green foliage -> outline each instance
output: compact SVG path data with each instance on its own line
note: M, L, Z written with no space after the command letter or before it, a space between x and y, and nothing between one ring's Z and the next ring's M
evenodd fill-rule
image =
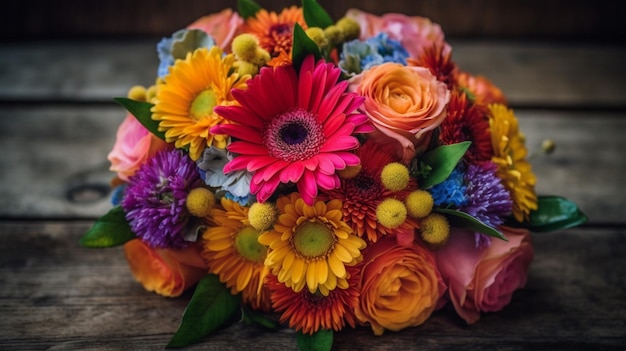
M184 347L196 342L207 336L221 326L233 316L239 309L241 303L239 295L232 295L229 290L224 284L220 282L218 277L214 275L207 275L199 282L193 295L183 315L179 328L166 347L173 348Z
M278 330L278 324L273 320L265 316L261 313L250 308L246 306L242 306L242 322L249 324L256 324L271 330Z
M136 235L132 231L121 207L117 206L112 209L106 214L99 218L80 240L79 243L82 246L92 248L103 248L117 246L125 243L130 240L135 239Z
M121 105L137 119L145 128L156 136L165 141L165 133L158 130L159 122L154 120L151 118L152 114L151 109L154 105L150 103L132 100L127 98L117 97L113 99Z
M303 15L306 22L309 27L318 27L323 29L329 26L334 24L334 22L330 16L319 3L315 0L302 0Z
M237 5L239 15L243 18L246 19L250 17L254 17L258 11L262 9L262 7L257 3L253 0L238 0Z
M530 213L528 221L520 223L513 221L506 224L515 227L523 227L528 229L533 232L548 232L577 226L587 222L588 218L578 207L575 203L565 198L558 196L538 196L538 209Z
M464 229L470 230L501 239L505 241L509 241L500 231L493 227L487 225L476 218L466 213L457 210L449 209L434 209L433 211L444 215L447 219L451 226Z
M292 56L292 62L297 72L299 72L301 65L307 55L313 54L315 57L315 61L319 60L322 56L318 46L312 39L310 39L300 25L296 23L294 27L293 39Z
M425 175L418 181L420 188L425 189L438 184L446 180L454 169L471 144L470 140L460 143L440 146L424 154L420 159L420 164L424 164L427 168L429 167L431 171Z
M305 334L298 331L296 340L298 346L301 351L330 351L332 347L334 334L332 330L321 329L317 332L313 334Z

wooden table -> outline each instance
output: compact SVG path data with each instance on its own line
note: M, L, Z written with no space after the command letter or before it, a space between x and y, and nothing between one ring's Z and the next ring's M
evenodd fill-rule
M134 84L150 85L155 79L157 60L153 41L113 42L47 42L5 43L0 48L0 294L0 350L141 350L162 349L176 330L190 294L171 299L146 292L132 279L120 248L95 250L78 247L78 239L109 206L107 185L110 175L106 158L125 112L110 99L124 94ZM537 191L541 194L559 194L576 201L591 220L580 228L533 236L536 253L526 288L516 293L511 304L499 313L485 315L477 324L468 326L449 309L437 312L422 326L376 338L368 329L346 330L335 337L335 350L432 350L453 349L476 350L576 350L623 349L626 345L626 160L626 64L626 48L622 46L572 44L457 41L453 43L455 61L468 72L486 75L505 91L527 137L528 149L538 151L544 138L552 138L558 147L553 155L533 157L532 163L539 180ZM296 350L295 336L289 331L274 332L236 323L189 350Z

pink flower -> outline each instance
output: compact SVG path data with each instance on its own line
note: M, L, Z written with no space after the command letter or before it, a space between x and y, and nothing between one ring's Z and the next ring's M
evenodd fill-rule
M257 76L247 82L248 90L234 90L232 94L241 106L217 106L214 111L233 124L222 124L211 128L211 133L231 135L235 141L228 146L228 150L237 155L224 168L225 173L245 169L253 173L250 189L260 202L266 201L275 191L280 184L295 183L306 204L313 205L319 187L328 190L338 188L341 183L336 171L360 163L360 158L350 151L359 147L359 142L353 134L373 131L365 115L353 112L362 104L362 98L355 94L346 92L348 81L338 82L341 71L332 64L321 61L315 63L313 56L309 56L303 61L299 75L292 65L273 68L264 67Z
M188 288L194 285L209 272L201 255L201 245L195 244L181 250L165 249L154 249L149 246L139 239L134 239L124 244L124 250L132 275L147 290L165 296L173 297L178 296Z
M510 228L503 226L499 228L508 239L508 242L497 239L492 240L490 246L485 249L476 248L474 232L459 230L452 230L447 244L437 252L437 263L444 280L448 286L448 296L458 314L469 324L476 322L480 317L480 312L493 312L498 311L511 302L512 295L516 290L525 286L529 267L533 257L533 248L530 241L530 234L527 230Z
M406 66L396 63L385 63L373 67L350 80L351 85L349 89L366 98L360 110L367 115L378 131L401 144L403 162L408 163L421 146L428 144L430 132L440 125L446 117L446 110L450 97L450 93L445 84L437 80L427 68L415 66Z
M205 16L200 18L188 26L187 29L201 29L214 39L217 45L223 50L227 52L231 52L231 44L239 28L244 22L242 18L238 14L231 9L225 9L220 12Z
M388 13L381 16L380 17L357 9L349 9L345 16L356 20L360 25L361 31L360 36L362 40L374 36L382 31L392 39L398 40L409 53L412 58L419 58L425 47L429 47L434 44L448 46L444 40L444 34L440 26L427 18L417 16L411 17L397 13Z
M128 114L126 118L118 128L116 141L111 151L108 155L108 159L111 163L110 170L116 172L119 178L124 181L128 182L129 177L133 175L146 160L167 146L165 142L152 134L133 116Z

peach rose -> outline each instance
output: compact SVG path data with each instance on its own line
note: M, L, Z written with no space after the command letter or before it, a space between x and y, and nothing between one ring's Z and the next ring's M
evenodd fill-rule
M385 33L392 39L398 40L409 53L411 57L418 58L422 53L425 47L429 47L435 44L439 46L450 46L444 42L444 33L440 25L434 23L428 18L417 16L412 17L397 13L388 13L381 16L377 16L357 9L349 9L345 16L351 18L359 23L361 29L360 38L363 40L376 35L381 32Z
M473 232L455 229L451 231L448 243L436 253L437 263L444 280L448 286L448 296L458 314L469 324L476 322L480 317L480 312L492 312L499 311L511 301L512 295L516 290L525 286L527 279L527 273L533 257L533 248L530 241L530 234L527 230L510 228L502 226L500 229L509 241L491 239L491 245L486 249L475 248L475 240Z
M220 12L202 17L189 25L186 29L197 29L202 30L212 37L220 48L226 52L231 52L231 44L239 28L244 22L242 18L238 14L231 9L225 9Z
M450 99L450 93L445 84L437 80L427 68L416 66L406 66L396 63L385 63L374 67L350 79L350 89L365 97L365 101L361 107L361 111L368 116L378 131L400 143L403 151L401 156L404 163L408 163L417 152L428 143L430 132L439 126L446 116L447 105Z
M475 96L476 102L477 104L486 105L494 103L498 103L506 105L507 103L506 99L502 91L487 78L479 75L477 77L466 72L461 71L457 73L456 78L458 85L467 89Z
M128 114L126 118L118 128L117 132L116 141L111 152L108 155L108 159L111 163L110 170L116 172L119 178L126 182L147 159L166 147L167 145L164 141L155 136L151 133L133 116Z
M201 245L192 245L182 250L164 249L155 249L150 247L139 239L134 239L124 244L124 250L131 272L135 279L143 285L146 290L155 292L163 296L174 297L178 296L188 288L196 284L202 277L208 273L208 269L204 261L201 256Z
M438 301L445 291L445 287L435 264L434 256L431 251L416 243L410 246L399 246L394 238L386 237L369 246L365 251L362 271L360 300L355 312L357 319L361 322L370 324L375 335L382 335L385 329L395 331L422 324L432 313L436 309Z

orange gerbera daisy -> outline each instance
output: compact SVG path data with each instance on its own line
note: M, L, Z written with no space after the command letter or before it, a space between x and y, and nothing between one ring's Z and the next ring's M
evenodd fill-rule
M202 254L211 273L218 275L220 280L230 288L232 294L242 293L243 302L250 303L254 309L270 310L269 290L265 286L265 278L269 270L264 264L267 254L267 247L258 242L259 232L250 225L248 219L248 207L243 207L234 201L222 197L221 202L223 209L215 208L210 212L214 225L208 228L203 235L204 247Z
M347 324L354 328L356 323L355 310L359 302L359 291L358 284L360 279L360 266L345 267L348 273L348 286L344 289L334 289L326 296L319 293L312 293L307 289L296 292L279 282L275 275L268 275L267 284L271 292L271 298L274 311L281 313L280 323L289 322L289 327L306 334L312 334L322 329L339 331Z
M302 10L300 7L292 6L283 10L280 14L262 9L256 13L256 15L247 19L243 27L243 32L251 33L257 37L259 41L259 45L271 55L272 59L268 64L270 66L278 66L291 63L291 56L293 29L297 22L303 29L307 29Z

